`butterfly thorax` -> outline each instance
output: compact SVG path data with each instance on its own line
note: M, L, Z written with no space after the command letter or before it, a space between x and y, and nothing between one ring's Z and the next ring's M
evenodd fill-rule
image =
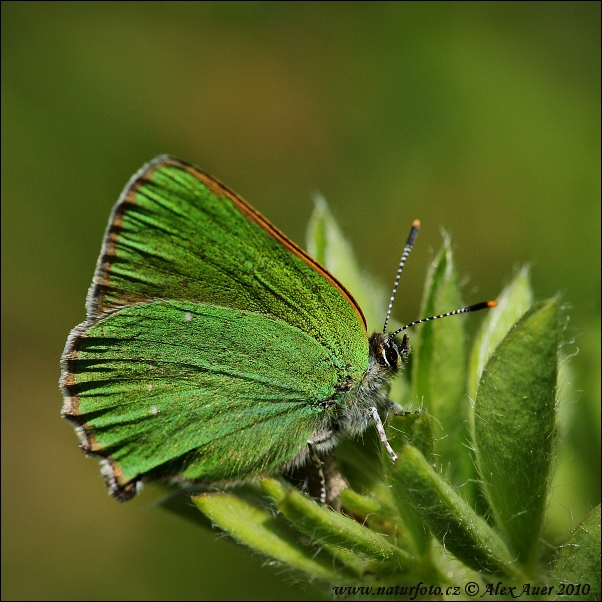
M369 359L368 366L360 382L350 393L341 410L338 421L340 430L351 436L356 436L364 431L370 419L368 409L375 406L380 410L390 409L391 403L386 396L386 386L392 377L398 372L409 356L410 348L407 335L401 340L381 332L376 332L369 337Z

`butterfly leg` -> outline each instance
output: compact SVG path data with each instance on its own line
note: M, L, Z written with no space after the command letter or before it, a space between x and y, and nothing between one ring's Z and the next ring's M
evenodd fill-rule
M340 471L336 458L336 450L331 450L325 453L318 453L314 445L308 442L309 453L312 460L314 470L307 473L314 485L309 491L323 505L328 505L335 510L340 511L341 507L341 502L340 498L343 491L349 487L347 480Z
M331 442L336 434L331 429L315 434L311 438L307 440L309 455L318 472L318 476L320 484L320 502L323 506L326 503L327 493L326 479L324 469L324 464L318 455L317 446L323 443Z
M336 440L336 431L330 429L316 433L306 441L307 447L297 463L283 468L282 473L285 478L298 489L306 492L322 505L329 505L336 510L340 510L341 504L339 499L342 491L348 487L348 483L338 468L335 452L332 448ZM305 462L309 458L311 462Z
M312 441L311 439L307 441L307 443L310 457L313 463L317 470L320 483L320 504L325 506L327 493L326 488L326 481L324 473L323 464L322 460L319 457L316 450L314 445L312 445Z
M393 462L397 461L397 456L392 448L389 443L387 439L384 427L379 415L376 407L369 407L368 410L369 414L374 420L377 431L382 442L390 456Z

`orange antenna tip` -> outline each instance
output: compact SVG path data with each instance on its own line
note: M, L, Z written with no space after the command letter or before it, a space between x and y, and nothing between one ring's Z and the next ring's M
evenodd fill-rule
M487 307L492 308L497 306L497 305L496 301L487 301Z
M417 219L413 221L412 227L417 228L421 227L420 226L420 220Z

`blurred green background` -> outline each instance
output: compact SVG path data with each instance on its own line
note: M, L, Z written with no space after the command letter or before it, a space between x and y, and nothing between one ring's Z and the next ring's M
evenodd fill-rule
M403 323L417 318L427 263L441 244L440 227L451 231L467 303L495 297L516 266L531 261L537 298L549 297L560 291L566 308L565 355L580 352L570 363L561 398L561 452L551 494L547 539L557 545L599 500L600 200L600 6L598 2L470 3L64 3L2 2L2 597L24 599L297 598L305 593L290 586L290 576L214 533L192 526L152 505L160 493L152 488L123 506L108 498L95 461L83 458L70 425L60 419L59 360L69 330L85 318L84 302L111 207L132 173L158 153L171 153L196 164L236 190L293 239L303 244L314 191L323 192L363 265L390 286L411 220L421 218L423 229L404 276L395 314Z

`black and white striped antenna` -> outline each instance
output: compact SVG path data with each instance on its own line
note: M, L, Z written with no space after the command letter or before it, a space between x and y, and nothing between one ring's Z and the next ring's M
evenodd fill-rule
M412 249L420 228L420 220L414 220L413 224L404 248L400 261L395 280L391 298L389 304L383 328L383 333L386 333L386 330L392 309L402 271L406 261Z
M386 330L392 309L402 271L406 261L413 247L420 228L420 220L414 220L400 260L388 309L382 333L386 334ZM425 318L412 322L400 328L390 335L387 335L391 338L403 331L415 325L441 318L459 314L473 312L488 308L496 307L496 301L486 301L438 315Z
M412 326L429 321L459 314L477 311L484 309L494 307L498 304L494 301L486 301L462 308L442 314L418 320L408 324L400 328L390 335L388 336L393 337Z

